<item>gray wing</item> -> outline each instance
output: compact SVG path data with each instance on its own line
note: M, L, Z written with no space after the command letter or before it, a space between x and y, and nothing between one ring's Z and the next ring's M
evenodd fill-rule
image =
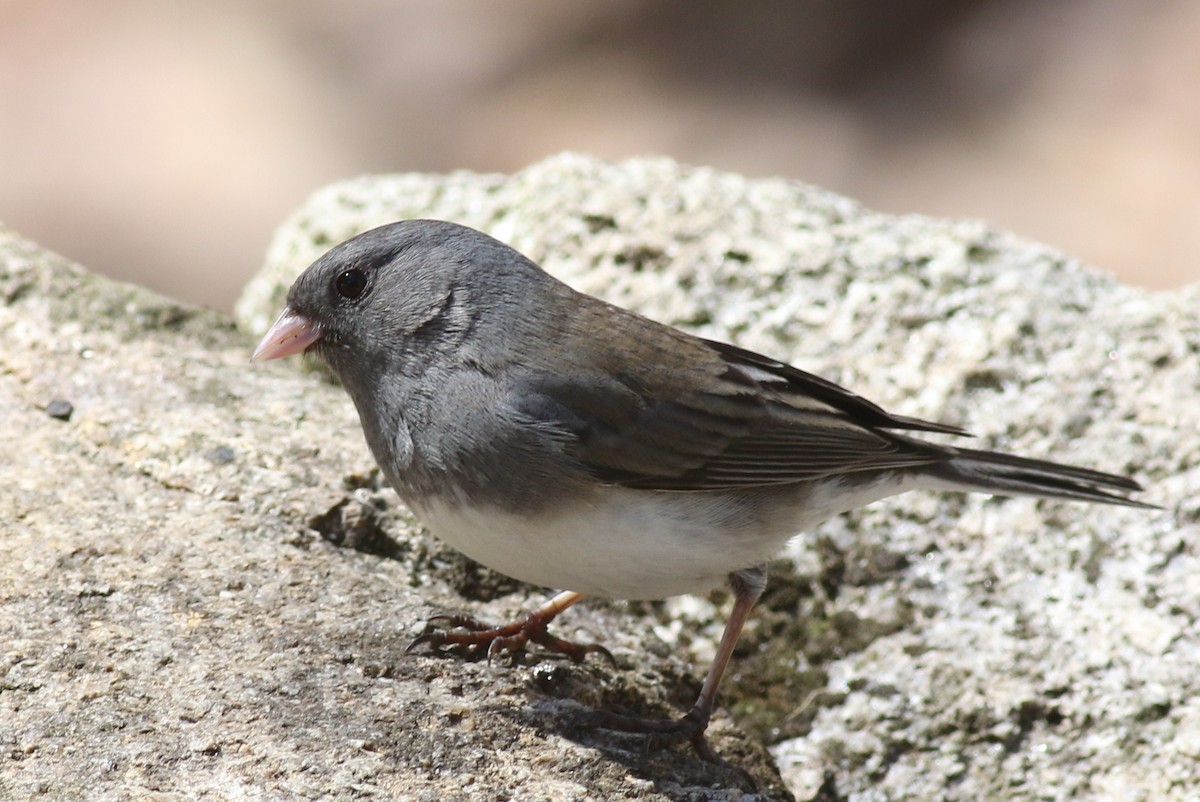
M952 450L887 433L887 428L965 434L957 428L895 415L837 385L774 360L732 346L688 337L674 343L684 348L686 358L637 360L646 367L633 376L603 370L572 376L529 373L521 378L517 393L520 416L541 427L551 427L563 436L569 450L600 480L637 488L690 491L787 484L831 475L923 465L945 461Z

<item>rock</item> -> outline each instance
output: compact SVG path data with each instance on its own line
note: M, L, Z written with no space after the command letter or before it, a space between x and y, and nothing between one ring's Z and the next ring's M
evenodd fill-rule
M544 598L540 591L493 576L425 536L390 491L380 489L352 408L341 390L289 365L250 366L251 338L221 316L99 278L0 227L0 476L0 799L433 799L628 800L789 798L765 749L722 717L716 740L724 754L753 773L762 792L747 796L741 774L675 749L644 758L636 742L576 726L587 707L622 705L666 715L696 690L685 656L646 650L655 620L614 603L566 613L563 635L606 639L620 664L549 661L514 667L403 653L425 618L435 611L465 609L484 617L506 618ZM53 399L70 399L69 421L48 415Z
M443 217L480 228L510 243L571 284L670 323L780 357L840 382L902 413L962 424L982 435L977 444L1137 475L1162 511L913 493L832 522L798 539L781 565L724 684L716 750L753 772L768 799L786 795L752 749L769 742L790 790L803 799L1195 798L1200 740L1197 531L1200 526L1200 285L1160 296L1125 287L1055 252L977 223L879 215L831 194L783 180L752 180L655 158L614 164L563 154L512 176L375 176L322 189L281 230L236 311L246 331L260 333L278 312L289 281L326 248L359 231L400 217ZM0 378L12 495L1 495L5 650L0 732L9 741L0 790L116 797L151 793L402 798L741 799L737 776L677 751L644 758L625 741L571 726L576 710L604 704L662 711L688 704L720 626L721 599L682 598L659 605L593 605L569 612L564 633L606 638L622 665L543 663L510 669L402 653L422 618L442 607L498 619L534 602L537 592L490 576L424 536L373 473L351 406L339 390L289 364L246 366L251 341L219 317L92 277L10 235L0 245ZM75 412L65 424L43 411L52 398L70 399Z

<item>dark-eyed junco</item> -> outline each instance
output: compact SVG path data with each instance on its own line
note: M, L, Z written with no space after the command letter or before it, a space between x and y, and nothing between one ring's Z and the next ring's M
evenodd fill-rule
M586 595L649 600L708 590L727 578L735 593L734 607L698 700L683 718L666 721L607 715L603 727L647 733L655 744L689 741L706 757L712 757L704 738L718 686L741 630L765 583L764 565L792 536L838 514L915 488L1027 495L1148 507L1124 496L1141 487L1125 477L1031 459L924 442L901 432L965 433L956 427L895 415L832 382L735 346L701 339L571 290L518 252L477 231L448 222L414 220L378 227L335 247L306 270L289 290L287 307L253 353L256 361L313 351L339 376L357 408L368 444L389 482L434 534L484 565L533 584L567 589L520 621L490 628L455 616L419 643L517 651L532 641L580 659L603 646L571 644L546 633L551 618Z

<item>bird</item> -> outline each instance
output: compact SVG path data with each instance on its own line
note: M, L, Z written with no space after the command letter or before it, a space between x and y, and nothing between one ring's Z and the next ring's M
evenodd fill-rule
M895 414L831 381L738 346L699 337L576 291L512 248L480 231L444 220L403 220L368 230L332 248L301 273L288 292L285 309L252 353L254 363L309 352L323 361L342 384L356 408L368 446L388 482L433 535L482 564L524 582L560 591L515 622L492 626L462 614L435 617L411 645L516 654L532 643L579 661L594 652L612 659L604 645L575 643L553 636L547 627L559 613L588 597L642 600L705 592L727 581L733 592L733 607L695 704L679 718L657 719L597 710L593 722L604 729L642 734L648 749L689 742L702 758L718 760L705 736L734 646L766 584L766 564L794 537L828 519L886 497L917 489L980 492L1153 508L1129 496L1143 488L1132 477L923 439L923 434L967 435L960 427Z

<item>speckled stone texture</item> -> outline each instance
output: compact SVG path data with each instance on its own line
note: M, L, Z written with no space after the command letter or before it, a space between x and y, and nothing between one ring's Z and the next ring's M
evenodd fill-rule
M615 165L568 153L509 177L471 175L374 177L333 185L315 195L278 234L263 273L249 286L238 313L250 330L261 331L280 306L290 279L329 246L363 229L404 217L440 217L480 228L520 249L571 285L673 324L795 362L904 413L962 424L981 435L976 444L1135 474L1164 512L1033 501L912 494L831 523L794 543L799 601L781 606L748 633L748 654L770 646L773 676L801 675L818 681L772 707L737 699L737 664L725 698L752 716L767 738L796 735L773 746L789 783L800 799L823 793L858 799L1191 799L1200 794L1195 767L1200 754L1198 525L1200 511L1200 286L1158 295L1123 286L1055 251L978 223L880 215L827 192L784 180L755 180L653 158ZM703 658L718 627L706 602L692 600L668 606L686 618L662 627ZM813 648L821 633L777 626L787 611L840 633L831 647Z
M613 604L564 613L561 635L608 640L619 666L593 660L578 666L554 659L518 667L403 653L426 617L439 610L464 610L502 620L543 599L542 593L479 570L421 533L390 491L380 487L346 394L291 364L250 366L251 339L225 318L94 276L0 227L0 704L0 800L576 800L789 799L764 747L721 718L716 739L723 754L752 772L761 792L748 796L743 776L678 749L644 757L637 743L577 726L585 708L622 706L664 716L697 691L684 654L673 654L652 634L653 619Z
M505 240L575 287L708 336L733 341L834 379L901 413L961 424L981 435L973 444L1135 474L1162 511L920 493L888 501L801 535L785 557L727 677L715 748L754 772L769 799L782 795L753 754L754 739L767 744L797 799L894 800L1195 799L1200 793L1198 521L1200 510L1200 285L1161 296L1122 286L1052 250L976 223L878 215L826 192L784 180L753 180L652 158L615 165L568 153L511 176L373 176L322 189L279 231L265 266L237 307L240 325L255 335L278 313L292 278L331 245L361 230L406 216L454 219ZM563 621L566 634L608 638L622 665L542 663L513 668L401 655L407 637L433 607L463 608L494 619L530 603L537 594L474 569L419 532L390 491L379 488L348 400L295 363L249 368L243 360L251 341L220 318L89 277L10 235L0 246L0 415L11 443L0 464L19 479L0 498L4 682L0 685L1 791L115 798L142 791L170 798L364 798L739 799L738 778L676 752L645 759L621 742L571 728L571 712L595 704L662 712L688 703L720 628L728 599L679 598L660 606L590 605ZM60 397L75 407L67 422L44 411Z

